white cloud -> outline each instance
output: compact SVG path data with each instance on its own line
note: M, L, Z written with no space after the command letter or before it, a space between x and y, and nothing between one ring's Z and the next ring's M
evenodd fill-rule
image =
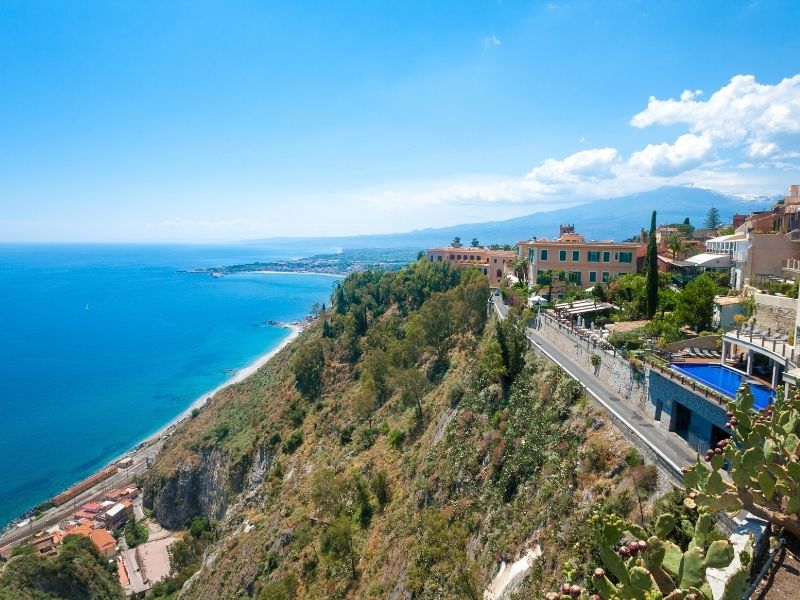
M572 183L582 180L593 180L606 179L614 176L613 167L619 160L619 152L613 148L602 148L577 152L562 160L548 159L527 174L526 179L530 181L537 181L545 184L560 183Z
M526 205L531 209L638 192L664 185L696 185L730 193L774 194L787 183L785 172L793 172L792 182L800 179L800 92L800 74L773 85L760 84L750 75L738 75L704 101L701 90L686 90L676 99L660 100L651 96L645 109L631 118L630 124L638 129L656 126L685 126L686 130L670 142L653 142L624 156L614 147L586 149L561 158L546 158L522 177L482 176L444 182L420 182L415 185L402 184L367 191L361 196L365 201L396 211L417 207Z
M646 173L664 176L674 175L700 165L711 153L713 144L707 135L684 134L677 138L674 144L663 143L659 144L649 144L643 150L632 153L627 164Z
M766 157L777 153L781 148L781 144L797 144L800 133L800 74L784 79L775 85L759 84L752 75L740 75L732 78L730 82L712 95L707 101L701 101L702 91L684 91L678 99L660 100L654 97L650 98L646 109L633 117L630 123L635 127L642 128L654 125L669 125L684 124L689 127L690 132L707 136L716 147L725 148L747 146L750 157Z
M493 34L484 38L484 42L485 46L489 47L498 46L502 45L502 40L498 37Z

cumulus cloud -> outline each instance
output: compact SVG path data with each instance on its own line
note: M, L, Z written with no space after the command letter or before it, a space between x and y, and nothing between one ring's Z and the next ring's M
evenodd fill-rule
M475 177L453 182L431 182L410 188L406 185L370 192L370 200L396 207L400 201L409 205L441 206L446 205L528 203L538 208L555 203L623 195L666 185L694 184L730 193L775 193L776 173L793 171L800 175L800 79L800 73L772 85L758 83L752 75L739 75L705 100L702 90L684 90L677 99L650 98L645 109L630 118L630 125L638 129L685 126L674 140L650 143L626 156L613 147L587 149L559 158L554 157L543 160L522 177Z
M713 146L711 139L707 135L683 134L672 144L664 143L647 145L643 150L632 153L628 161L630 166L655 175L664 176L671 176L699 165L710 156Z
M740 75L732 78L730 83L711 95L708 100L701 100L702 91L684 91L678 99L660 100L651 96L645 110L635 115L631 120L631 125L641 128L657 125L670 125L683 124L689 127L690 132L707 137L716 147L727 148L742 146L748 148L748 154L753 157L764 157L776 154L781 150L780 143L797 144L797 137L800 133L800 73L773 85L759 84L753 75Z
M538 181L545 184L556 183L573 183L580 180L597 180L609 178L614 176L613 167L619 160L619 152L613 148L601 148L577 152L561 160L548 159L527 174L526 179L530 181Z

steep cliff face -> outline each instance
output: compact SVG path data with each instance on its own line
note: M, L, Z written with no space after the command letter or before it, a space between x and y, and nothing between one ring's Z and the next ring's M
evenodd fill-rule
M145 488L144 505L153 509L159 522L167 528L183 528L193 517L204 516L214 520L221 520L232 502L242 493L253 490L262 482L274 459L274 450L260 446L251 453L244 456L237 463L231 463L230 457L218 448L201 448L195 457L187 458L169 477L152 477Z

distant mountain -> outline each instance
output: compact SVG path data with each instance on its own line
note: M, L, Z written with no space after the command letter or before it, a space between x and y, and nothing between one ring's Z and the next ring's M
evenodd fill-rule
M558 235L560 224L574 224L577 231L587 239L610 239L619 241L635 235L643 228L648 228L652 210L656 210L658 224L681 222L688 217L693 225L701 228L711 205L718 209L724 222L730 222L734 214L762 210L770 207L777 198L742 198L700 188L666 186L651 191L591 202L557 210L541 212L501 221L465 224L441 228L434 228L394 234L298 239L291 240L291 244L301 244L308 249L338 247L350 249L367 248L421 248L449 243L457 235L466 243L476 236L482 244L511 244L534 236L554 238Z

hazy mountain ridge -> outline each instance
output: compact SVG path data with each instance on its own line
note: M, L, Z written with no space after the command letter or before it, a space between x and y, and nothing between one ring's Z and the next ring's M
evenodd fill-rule
M620 240L630 237L649 224L651 210L658 211L658 223L682 222L687 216L695 226L701 226L709 209L713 206L720 210L723 221L729 222L735 213L748 213L769 208L777 198L753 198L729 195L703 188L684 186L666 186L651 191L618 197L593 201L557 210L539 212L506 220L464 224L440 228L431 228L402 233L340 237L292 239L291 243L301 243L309 247L331 245L352 249L365 248L425 247L445 244L457 235L467 242L476 236L482 244L511 243L536 236L556 237L560 223L571 223L588 239L607 239ZM279 241L275 238L259 242ZM290 242L286 237L283 242Z

